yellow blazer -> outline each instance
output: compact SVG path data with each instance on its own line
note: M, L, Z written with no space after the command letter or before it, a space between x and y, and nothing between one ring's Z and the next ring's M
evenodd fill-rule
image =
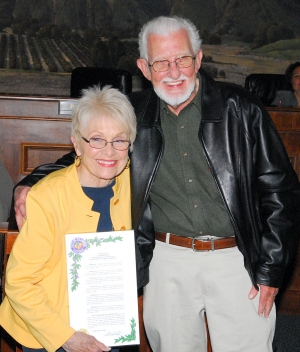
M5 288L6 296L0 308L0 324L13 338L26 347L35 348L44 348L48 351L55 351L72 336L75 331L69 324L69 318L64 235L68 233L96 232L100 214L91 210L93 203L84 193L79 182L75 165L74 164L66 168L52 173L36 184L29 192L26 200L27 218L15 242L8 262ZM125 169L116 179L116 183L113 188L114 195L110 203L110 212L114 230L131 230L130 184L129 169Z

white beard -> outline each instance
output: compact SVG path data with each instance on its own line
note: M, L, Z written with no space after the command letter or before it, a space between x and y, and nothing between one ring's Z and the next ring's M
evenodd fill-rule
M193 82L189 84L185 93L179 96L172 96L167 93L160 88L154 86L154 90L158 97L162 99L164 101L169 105L174 108L187 101L188 100L195 89L196 84L196 80L193 84ZM185 79L186 77L184 76L180 76L178 80ZM168 82L173 81L169 79L168 80L164 80L161 82Z

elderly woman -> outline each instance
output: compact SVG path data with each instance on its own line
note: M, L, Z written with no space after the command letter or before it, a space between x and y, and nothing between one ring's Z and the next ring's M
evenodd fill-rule
M299 61L289 65L285 73L286 80L289 86L290 86L290 90L281 90L276 92L276 96L271 105L287 107L300 107L300 63Z
M59 349L67 351L110 351L109 347L92 336L74 330L69 324L65 249L64 244L64 234L71 233L132 229L131 221L129 163L129 152L136 135L136 120L133 108L125 96L117 90L108 87L100 88L95 87L84 91L73 113L71 139L74 145L77 157L72 165L49 175L32 187L27 198L27 218L17 238L8 262L5 288L6 296L0 308L0 323L7 332L23 346L23 350L55 351Z

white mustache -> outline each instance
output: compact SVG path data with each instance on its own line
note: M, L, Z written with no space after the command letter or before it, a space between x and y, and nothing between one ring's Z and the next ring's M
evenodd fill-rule
M161 82L166 83L174 83L174 82L187 80L187 77L183 75L180 76L180 77L176 79L168 78L169 77L163 78Z

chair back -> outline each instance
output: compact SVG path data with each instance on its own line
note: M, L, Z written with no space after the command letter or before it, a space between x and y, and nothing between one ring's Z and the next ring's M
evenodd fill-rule
M71 77L70 97L74 98L80 98L82 89L86 89L92 86L96 85L100 85L101 88L106 85L110 85L114 88L119 89L123 94L127 95L132 92L132 77L131 73L125 70L114 69L112 68L88 67L78 67L72 70Z
M270 106L275 97L278 90L288 90L290 87L289 83L286 80L285 75L281 74L251 74L246 77L245 84L245 88L249 91L257 96L265 106Z

